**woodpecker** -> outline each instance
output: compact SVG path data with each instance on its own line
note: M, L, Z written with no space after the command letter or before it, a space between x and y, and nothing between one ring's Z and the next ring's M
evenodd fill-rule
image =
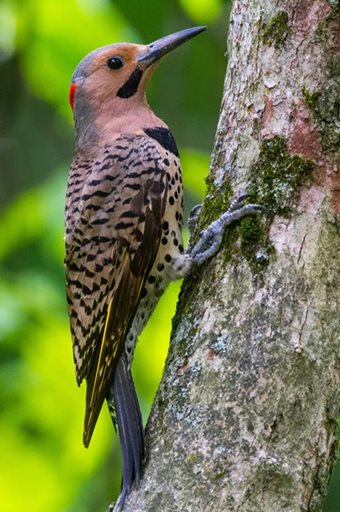
M114 426L118 431L121 446L123 467L122 488L115 510L121 510L130 489L140 481L144 450L143 426L139 405L130 370L137 339L169 281L185 276L216 253L220 246L225 226L247 214L253 214L261 210L260 205L244 204L245 195L233 201L229 210L202 232L197 244L184 250L182 243L183 197L180 161L175 141L167 125L153 113L145 98L146 86L160 59L172 50L203 31L206 27L195 27L172 34L147 45L123 43L111 44L93 51L84 58L75 69L71 82L69 99L73 112L75 128L75 152L69 175L66 202L66 253L65 258L68 308L73 345L74 360L78 385L85 379L87 384L83 443L88 447L103 401L107 401ZM189 223L192 232L199 212L200 206L194 210Z

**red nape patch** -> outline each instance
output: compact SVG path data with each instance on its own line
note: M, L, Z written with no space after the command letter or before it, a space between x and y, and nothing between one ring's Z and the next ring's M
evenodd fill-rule
M74 104L74 100L75 92L78 84L72 83L69 90L69 102L72 109L73 111Z

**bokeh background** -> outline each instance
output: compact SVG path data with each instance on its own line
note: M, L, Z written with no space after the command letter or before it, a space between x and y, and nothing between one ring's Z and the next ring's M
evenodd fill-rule
M40 0L0 0L0 337L0 512L103 512L120 490L120 454L109 416L104 408L88 451L82 447L82 435L85 385L78 389L75 380L64 290L63 244L64 200L68 170L73 150L72 118L68 103L68 88L73 69L83 56L96 47L117 41L148 42L175 31L199 24L208 25L209 30L175 51L161 64L149 87L149 102L160 117L167 121L177 140L183 165L187 210L202 199L219 111L226 64L226 36L230 2L219 0ZM164 366L173 315L180 283L170 286L139 342L133 369L145 421ZM340 512L340 471L334 477L325 512Z

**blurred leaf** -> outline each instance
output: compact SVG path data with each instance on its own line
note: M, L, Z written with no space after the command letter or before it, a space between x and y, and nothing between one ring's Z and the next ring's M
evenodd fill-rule
M60 261L63 259L64 245L62 232L64 223L64 207L66 188L66 172L57 172L47 183L19 196L5 211L0 214L0 227L1 231L5 236L0 237L0 262L16 251L20 251L20 248L38 239L46 246L47 251Z
M179 12L174 1L165 0L156 2L135 0L111 0L111 3L116 7L130 24L137 30L140 35L139 40L135 39L135 42L147 44L157 38L161 37L162 31L167 29L163 26L168 24L171 19Z
M67 4L50 0L42 2L38 0L26 0L24 8L29 13L31 22L29 31L25 40L26 47L22 57L27 82L35 93L58 106L59 109L69 115L67 101L69 85L74 68L85 55L95 48L117 41L131 40L135 37L133 29L126 22L112 5L106 2L99 2L94 10L94 2L78 2L71 0Z
M179 0L181 5L191 19L196 22L205 24L211 22L217 18L221 13L223 2L220 0Z
M202 200L204 196L206 186L205 183L205 179L209 173L209 169L210 155L205 152L201 152L191 149L181 149L181 164L183 176L184 188L185 191L189 191L196 196L198 201Z
M14 53L15 47L16 25L16 20L14 11L11 9L10 5L4 3L0 5L0 61L3 59L8 58Z

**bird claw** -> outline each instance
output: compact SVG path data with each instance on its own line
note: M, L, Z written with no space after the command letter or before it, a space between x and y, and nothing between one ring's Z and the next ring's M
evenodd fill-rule
M242 207L245 200L249 197L250 197L250 194L246 193L244 193L237 196L232 197L230 205L228 209L229 212L236 210Z
M269 213L268 209L265 207L261 205L256 204L252 204L244 205L244 201L250 197L252 195L248 193L244 193L237 196L234 196L231 201L230 205L227 211L228 212L230 213L239 209L245 206L252 206L254 210L261 211L265 213Z
M227 211L220 216L220 218L212 222L201 234L200 239L190 251L193 261L196 265L200 265L217 252L221 245L225 227L249 214L255 214L259 212L268 213L268 210L263 206L256 204L248 204L244 205L244 201L250 194L242 194L231 201L230 206Z

